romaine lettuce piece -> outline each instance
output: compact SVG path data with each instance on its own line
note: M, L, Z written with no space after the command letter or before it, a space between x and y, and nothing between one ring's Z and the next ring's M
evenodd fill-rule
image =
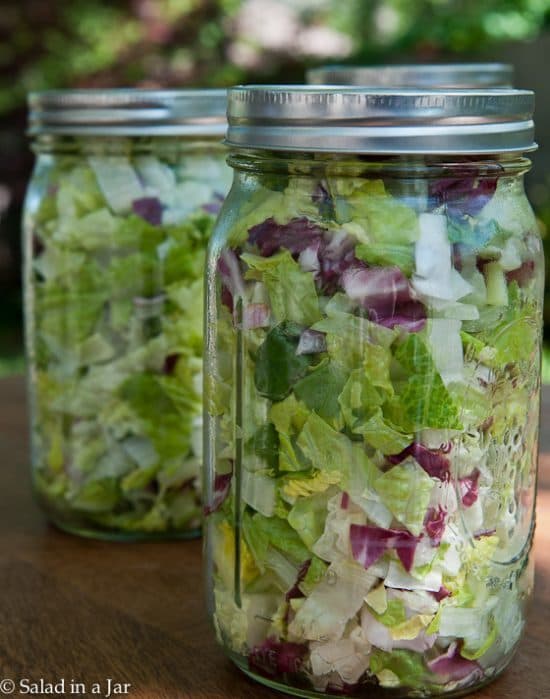
M327 502L331 494L330 490L325 492L313 495L311 497L298 499L290 511L287 518L290 525L300 536L305 545L310 549L313 545L323 534L327 512Z
M380 408L376 408L370 417L363 422L356 425L354 431L362 435L367 443L384 454L394 454L396 451L404 449L411 441L413 435L404 433L394 427L390 421L384 417Z
M276 482L270 476L269 472L263 472L259 471L251 472L243 468L242 477L242 498L245 503L261 514L267 517L271 517L275 514L276 500Z
M336 363L329 361L322 361L294 385L294 395L307 406L307 408L326 420L328 424L337 429L343 427L343 422L340 412L339 397L347 378L347 372Z
M405 687L416 688L424 686L426 682L426 667L421 654L405 650L393 650L390 652L374 649L370 657L370 671L377 676L381 686L386 687Z
M281 484L280 488L282 496L285 500L291 503L296 503L301 498L306 498L317 493L322 493L330 489L332 485L340 484L341 476L339 473L330 471L309 471L305 474L301 472L295 474L290 474L279 481Z
M361 445L352 441L343 434L334 430L323 420L312 412L306 421L297 441L297 445L314 468L330 473L341 474L341 486L348 492L361 494L367 490L371 489L373 483L379 474L378 470L368 457Z
M434 485L432 478L417 464L415 460L409 457L398 465L393 467L378 477L374 483L374 487L382 501L394 515L396 519L408 529L413 535L417 536L421 533Z
M414 267L414 246L411 244L397 244L389 242L380 242L373 245L360 244L355 247L355 254L358 259L364 261L372 265L386 266L390 267L397 266L407 277L412 274Z
M305 561L310 559L311 555L298 534L287 521L276 517L266 517L258 513L253 514L245 513L243 524L244 536L258 568L262 571L269 566L268 554L271 548L275 549L287 557L290 562L297 565L302 565Z
M129 213L132 209L133 200L140 199L143 195L143 189L136 172L131 163L118 155L112 156L90 156L88 161L97 179L98 184L105 198L114 212L120 214Z
M348 228L357 238L359 243L376 246L377 243L409 244L418 238L418 218L415 211L387 193L382 180L355 180L343 178L329 181L329 185L335 204L337 222L343 223L350 222L354 225Z
M256 279L264 283L268 291L272 315L278 322L290 321L307 326L314 324L321 317L318 305L318 299L312 275L303 271L293 259L289 252L285 250L268 258L242 253L240 258L249 266L249 271L245 273L245 279Z
M425 343L417 334L409 334L406 340L396 348L394 356L409 376L406 382L393 403L392 410L392 422L403 427L416 430L428 428L446 429L463 429L458 416L458 409L444 385Z
M293 392L288 397L281 401L273 404L270 410L270 418L276 429L279 446L276 465L281 472L309 470L310 466L305 459L301 458L301 453L296 451L296 439L307 419L310 411L300 402L296 400Z
M312 355L296 355L300 334L300 328L293 322L284 322L269 331L260 347L256 358L254 378L256 388L260 394L273 401L281 401L287 397L295 383L306 375L308 367L312 364Z
M508 292L511 296L510 305L504 314L501 321L494 329L480 333L481 337L496 351L496 361L500 364L522 361L530 361L539 344L541 331L540 324L536 319L537 313L535 305L529 302L523 303L521 299L519 288L514 281L510 286Z

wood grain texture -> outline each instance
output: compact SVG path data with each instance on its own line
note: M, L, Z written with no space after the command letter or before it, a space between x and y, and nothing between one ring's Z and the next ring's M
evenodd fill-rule
M127 696L138 699L272 699L282 696L252 682L233 667L218 648L204 611L199 541L134 544L112 544L81 539L59 532L48 525L32 500L30 490L26 418L23 380L17 378L0 380L0 492L3 496L0 511L0 678L57 681L61 679L82 681L89 689L95 681L104 686L107 678L132 684ZM497 682L470 696L480 699L550 699L550 392L544 393L536 545L536 594L526 634L511 667Z

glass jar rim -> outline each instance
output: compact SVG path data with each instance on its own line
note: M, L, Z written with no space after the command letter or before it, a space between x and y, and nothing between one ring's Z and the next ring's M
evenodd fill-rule
M226 143L232 147L277 150L367 154L438 154L442 155L516 153L534 150L534 95L533 91L510 89L464 90L377 89L343 86L272 86L250 85L231 88L228 92L228 129Z

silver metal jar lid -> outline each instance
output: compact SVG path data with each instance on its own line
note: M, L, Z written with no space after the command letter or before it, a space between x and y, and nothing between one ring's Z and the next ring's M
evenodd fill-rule
M226 117L226 89L151 90L147 89L82 89L78 90L59 90L31 93L28 98L29 112L29 131L30 135L49 134L82 136L87 135L110 136L176 136L223 137L227 126Z
M307 72L307 80L310 84L321 85L349 85L365 87L447 89L469 89L503 87L512 87L514 69L512 65L501 63L459 63L457 64L421 64L401 65L355 66L334 65L312 69Z
M345 87L281 86L253 86L237 86L228 91L228 128L226 143L233 147L242 148L343 153L400 154L482 154L523 152L535 149L533 116L534 92L509 89L478 90L394 90Z

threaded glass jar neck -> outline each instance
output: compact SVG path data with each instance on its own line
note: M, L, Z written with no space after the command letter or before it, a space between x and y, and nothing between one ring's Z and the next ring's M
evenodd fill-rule
M77 136L46 134L41 134L34 137L32 141L32 149L37 154L85 154L119 155L154 152L160 155L173 156L183 153L202 151L214 152L222 156L228 151L218 136L214 137L208 137L154 136L150 137L142 136Z
M406 156L350 155L319 153L302 153L260 150L241 150L233 149L229 151L228 164L237 171L251 173L268 173L308 177L323 176L361 177L380 176L400 178L425 177L460 176L466 175L485 176L507 176L522 175L529 171L531 164L530 159L524 156L512 155L481 156L477 155L451 156Z

